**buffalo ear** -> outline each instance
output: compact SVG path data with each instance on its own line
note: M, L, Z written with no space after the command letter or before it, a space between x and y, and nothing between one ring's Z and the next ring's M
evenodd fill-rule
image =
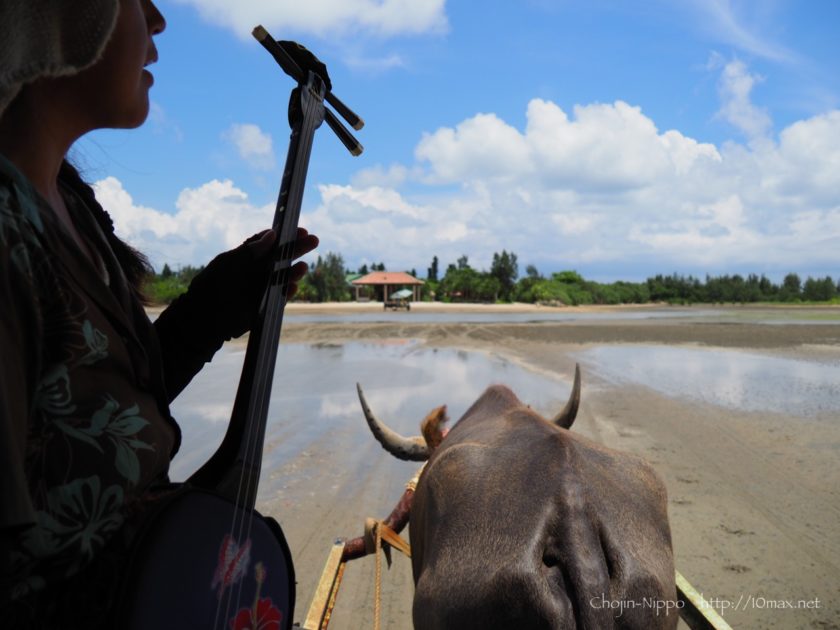
M446 410L446 406L444 405L432 410L424 419L421 423L421 432L428 448L430 452L437 448L440 444L443 438L443 425L449 420Z
M576 417L580 402L580 392L581 388L580 369L579 364L576 364L574 381L572 391L569 399L563 410L555 416L552 422L561 428L570 429Z

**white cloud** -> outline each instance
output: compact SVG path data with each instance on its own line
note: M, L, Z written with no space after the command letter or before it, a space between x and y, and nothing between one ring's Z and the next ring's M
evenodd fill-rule
M157 135L170 135L178 142L182 142L184 137L183 131L176 123L171 120L162 106L157 101L150 101L149 121L153 131Z
M96 196L103 207L108 210L115 224L115 228L118 234L135 236L143 234L149 235L145 238L162 238L176 231L178 226L175 218L169 215L147 207L135 205L132 198L124 189L121 183L117 178L111 176L97 182L94 186Z
M415 150L415 155L419 160L429 162L431 166L431 176L429 181L443 183L469 180L478 175L482 178L498 178L509 179L525 173L531 168L527 147L519 132L493 114L480 114L459 124L455 129L443 128L430 135L425 135Z
M396 68L402 68L407 65L401 56L396 54L391 54L383 57L363 57L355 55L346 57L345 62L347 66L353 69L376 74L381 73Z
M769 115L765 109L758 107L751 102L751 92L756 85L764 80L760 75L751 74L744 63L738 60L733 60L724 66L718 85L718 89L722 105L717 115L740 130L750 139L764 138L773 126Z
M480 114L457 125L455 129L445 128L423 137L415 151L417 159L429 163L430 181L444 183L483 180L540 182L553 188L598 189L626 189L644 186L667 174L688 172L698 160L719 160L718 151L711 145L698 143L672 130L661 136L652 121L642 114L641 110L622 101L575 107L572 121L557 104L535 98L528 106L526 128L524 134L492 114Z
M377 165L357 172L353 177L351 183L357 187L366 187L376 185L388 187L397 187L403 184L408 179L411 174L410 170L402 164L392 164L386 168L381 165Z
M270 134L262 131L259 126L249 123L236 123L223 133L222 137L233 144L241 158L252 167L261 170L272 170L276 164L276 159L273 147L273 141Z
M654 272L711 273L759 272L780 275L788 271L836 275L840 257L840 110L793 123L774 138L743 144L731 142L715 148L673 130L661 131L640 109L623 102L575 106L571 116L549 101L534 99L529 105L523 130L492 114L480 114L420 138L416 149L417 163L367 169L347 184L325 183L318 186L319 198L306 198L301 223L321 237L320 253L340 252L349 267L381 260L392 270L423 269L438 255L442 269L464 254L475 268L489 268L493 253L503 249L517 253L521 268L534 263L543 273L570 268L605 268L613 279L634 279ZM156 264L200 264L270 224L273 206L255 207L231 181L214 181L180 193L173 216L136 204L115 178L97 183L98 194L115 219L119 233L151 255Z
M241 0L235 3L228 0L174 0L179 3L194 6L206 20L223 27L232 29L239 37L248 38L254 25L261 24L271 32L303 32L320 36L364 32L385 36L446 31L445 0L310 0L306 2L297 2L293 0Z
M417 219L421 213L419 209L406 202L395 190L376 186L371 186L359 189L349 186L329 185L322 185L320 189L322 200L325 204L337 206L345 204L349 207L364 208L367 217L370 210L396 218L401 216L411 219ZM352 211L345 216L353 216Z
M118 179L109 177L94 184L98 199L113 218L117 234L147 254L158 270L167 262L171 267L205 264L217 254L237 246L247 238L271 225L274 212L273 204L257 208L249 202L247 195L230 181L213 180L197 188L183 190L176 201L176 214L169 214L136 204Z
M782 45L763 36L759 33L760 29L755 23L748 26L744 24L745 20L740 18L736 9L730 0L692 0L691 4L702 17L698 22L711 36L718 40L737 47L745 52L777 62L794 62L798 60L798 55ZM751 8L753 17L758 13Z
M367 172L350 186L321 186L321 206L306 218L321 236L324 250L340 251L351 266L362 260L384 260L394 269L421 267L436 254L444 266L464 253L476 268L488 267L493 252L505 249L518 253L521 266L534 262L542 271L590 265L609 265L616 277L626 277L645 265L657 271L713 272L777 272L821 268L833 274L840 265L840 125L840 111L797 122L781 132L778 139L747 144L728 143L719 148L688 137L675 130L661 131L637 108L622 102L577 106L570 117L554 103L536 99L528 105L526 127L521 131L493 114L480 114L422 137L416 149L417 160L427 174L419 193L415 181L394 178L390 185L375 186L375 172Z

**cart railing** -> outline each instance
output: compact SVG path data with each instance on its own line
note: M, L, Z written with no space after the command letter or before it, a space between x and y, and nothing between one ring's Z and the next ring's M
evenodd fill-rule
M343 540L337 540L331 547L320 579L303 624L298 627L304 630L327 630L336 601L346 565L349 560L343 558L347 543ZM677 601L680 617L692 630L732 630L730 626L688 581L680 572L676 570Z

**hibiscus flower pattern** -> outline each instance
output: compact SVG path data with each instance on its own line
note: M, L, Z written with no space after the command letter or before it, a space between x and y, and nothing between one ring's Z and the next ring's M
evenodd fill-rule
M115 531L123 524L122 506L124 497L123 489L116 484L103 489L99 477L92 477L77 479L67 484L50 489L47 498L47 509L37 512L38 526L29 529L23 536L23 545L32 557L40 559L58 556L76 558L67 568L66 575L72 575L87 564ZM75 553L64 554L69 549Z
M231 623L232 630L280 630L282 618L282 615L278 607L274 606L270 598L261 598L256 603L254 607L241 609Z
M262 562L256 564L254 572L257 585L256 597L252 606L240 609L230 623L231 630L281 630L282 613L278 607L274 605L270 598L260 598L260 592L267 575Z
M60 419L54 421L56 426L70 436L88 444L100 452L104 452L99 442L99 438L106 437L116 450L114 464L117 471L131 483L137 483L140 473L140 463L135 450L153 450L152 446L138 439L137 434L150 423L138 415L139 408L135 405L121 411L118 401L109 396L103 406L93 414L88 427L80 428Z
M83 323L82 328L82 333L88 350L87 354L80 359L80 364L85 365L89 365L106 358L109 342L107 335L94 327L90 320L86 319Z
M51 367L42 378L38 385L35 400L36 407L44 414L48 416L61 416L68 415L74 412L76 407L72 402L68 367L62 363Z

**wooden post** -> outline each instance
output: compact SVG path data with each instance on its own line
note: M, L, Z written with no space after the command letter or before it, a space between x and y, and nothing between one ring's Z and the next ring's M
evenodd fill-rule
M675 574L678 600L681 604L680 617L692 630L733 630L730 626L677 570Z
M331 549L304 623L300 627L304 630L321 630L327 627L341 581L345 564L341 559L345 544L344 541L337 541Z

